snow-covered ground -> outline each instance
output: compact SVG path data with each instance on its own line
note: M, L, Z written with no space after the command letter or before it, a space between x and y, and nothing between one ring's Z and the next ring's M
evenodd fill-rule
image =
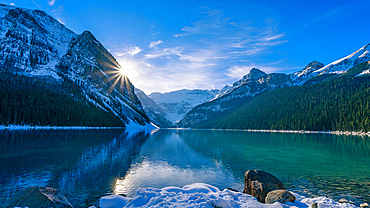
M277 202L273 204L264 204L257 201L257 199L248 194L244 194L240 192L236 192L226 189L222 191L215 187L204 183L195 183L193 184L184 186L183 188L173 187L168 187L160 189L154 188L144 188L138 189L136 194L133 198L123 197L119 195L104 196L100 200L100 208L107 208L138 207L202 207L207 208L220 207L224 208L245 207L251 207L255 208L259 207L280 208L289 207L306 208L311 207L312 204L317 203L319 208L330 207L346 208L357 207L348 203L338 203L330 199L325 197L309 198L293 193L296 198L294 203L289 202L284 204Z
M80 130L85 129L122 129L125 127L97 127L79 126L39 126L21 125L11 125L3 126L5 125L0 125L0 130L30 130L49 129L82 129Z

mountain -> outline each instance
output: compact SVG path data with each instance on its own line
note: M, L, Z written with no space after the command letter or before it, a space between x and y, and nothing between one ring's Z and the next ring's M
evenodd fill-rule
M248 105L249 102L254 102L255 97L261 94L280 88L289 88L309 85L336 80L337 79L343 80L344 77L353 77L362 75L368 73L367 63L370 59L369 49L370 45L366 45L350 55L336 61L325 66L317 61L312 62L300 71L289 75L276 73L267 74L257 69L253 69L239 81L234 83L232 88L216 98L210 101L197 106L187 113L185 117L178 123L178 127L207 128L211 128L224 127L231 128L230 125L220 125L214 126L219 120L235 112L239 108ZM264 99L265 103L275 99L278 94L269 93L269 95L274 97ZM235 117L245 117L249 114L239 114ZM257 107L253 110L258 111ZM227 122L231 120L223 120ZM247 125L243 127L249 128ZM244 120L242 119L234 119L237 120ZM258 97L264 97L262 95Z
M164 117L170 121L175 123L182 119L186 113L196 106L200 104L210 100L216 97L220 92L219 90L191 90L184 89L180 90L166 93L160 93L158 92L152 93L148 96L157 103L165 114ZM224 88L227 89L227 87Z
M249 102L227 115L216 120L205 123L199 124L198 128L244 129L262 129L285 130L304 130L327 131L357 131L370 132L370 113L369 109L370 103L370 76L351 76L344 72L339 78L319 83L287 88L281 88L264 93L257 96ZM351 71L360 69L369 70L369 63L365 62L350 69Z
M166 113L165 112L157 103L147 96L144 92L139 89L135 88L135 92L138 98L141 102L143 107L151 122L157 126L163 128L167 128L174 127L171 121L167 120L165 117Z
M136 123L142 125L148 124L149 120L134 92L134 87L127 77L119 75L120 66L115 59L94 36L91 32L86 31L81 34L76 34L43 11L26 9L0 4L0 66L1 73L12 81L8 82L3 81L2 93L7 99L1 99L1 109L13 109L11 114L2 110L0 124L55 125L83 125L124 126L131 123ZM35 118L26 119L29 110ZM52 116L61 118L56 122ZM53 101L49 101L47 97L54 97ZM30 96L34 100L32 104L29 100ZM110 118L108 122L101 122ZM112 120L117 120L112 125Z
M276 88L293 86L293 83L289 75L277 73L268 74L258 69L254 68L246 75L240 80L234 83L232 88L221 94L216 98L210 101L197 106L187 113L186 115L178 124L179 127L193 127L193 126L206 121L216 119L231 112L249 100L256 95Z

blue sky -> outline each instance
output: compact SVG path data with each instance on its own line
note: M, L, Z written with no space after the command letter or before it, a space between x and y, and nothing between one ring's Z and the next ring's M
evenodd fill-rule
M302 1L251 1L247 0L209 1L205 0L167 1L147 0L121 1L81 0L76 1L54 0L10 0L2 3L46 11L76 33L81 33L85 30L90 30L116 58L125 69L128 76L135 86L148 94L157 91L164 92L182 89L208 89L221 88L226 84L231 85L234 81L238 80L254 66L269 73L274 72L290 73L300 70L310 62L316 60L326 64L348 55L370 42L370 0Z

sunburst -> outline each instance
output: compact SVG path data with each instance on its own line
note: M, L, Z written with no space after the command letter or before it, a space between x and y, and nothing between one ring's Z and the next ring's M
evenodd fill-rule
M115 67L115 70L109 71L105 73L111 76L107 79L107 82L112 82L112 83L108 90L108 94L111 94L112 92L115 88L117 84L119 84L119 88L121 92L125 91L123 90L130 91L132 90L130 86L129 81L127 77L127 75L130 71L134 70L135 66L133 63L127 60L125 60L120 63L122 65L119 68Z

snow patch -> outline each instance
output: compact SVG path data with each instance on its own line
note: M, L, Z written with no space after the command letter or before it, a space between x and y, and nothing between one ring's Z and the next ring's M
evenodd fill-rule
M142 125L136 122L131 120L132 119L128 119L128 124L126 124L126 128L125 129L130 132L144 131L147 132L151 133L154 130L159 129L159 127L152 123L147 123L149 124Z
M80 130L87 129L123 129L123 127L98 127L80 126L40 126L22 125L11 125L3 126L5 125L0 125L0 130L36 130L47 129L45 130L54 129L62 129L69 130L76 129Z
M226 208L241 207L258 207L281 208L289 207L304 208L310 207L314 203L318 203L318 207L329 207L348 208L357 207L347 203L338 203L331 199L325 197L309 198L293 193L297 200L293 203L289 202L284 204L277 202L273 204L265 204L258 202L256 198L250 195L239 192L235 192L227 189L221 191L216 187L202 183L195 183L190 185L187 185L181 188L175 187L168 187L160 189L154 188L144 188L138 189L136 194L132 199L120 196L105 196L100 199L100 207L105 208L132 207L203 207L207 208L220 207Z

